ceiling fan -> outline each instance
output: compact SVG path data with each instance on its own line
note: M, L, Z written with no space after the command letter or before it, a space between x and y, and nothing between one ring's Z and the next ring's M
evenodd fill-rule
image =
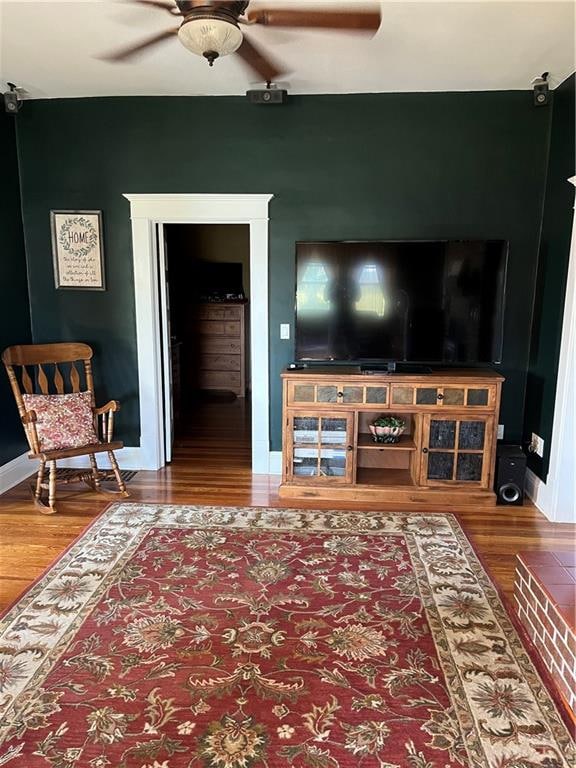
M242 27L258 24L272 27L330 29L357 32L377 32L381 22L380 9L335 11L331 10L284 8L260 8L248 11L249 0L130 0L139 4L165 10L173 16L182 18L179 28L166 30L133 45L102 57L111 62L125 61L147 49L175 36L190 51L205 58L211 67L217 58L236 52L246 64L266 82L274 81L284 70L270 56L249 40Z

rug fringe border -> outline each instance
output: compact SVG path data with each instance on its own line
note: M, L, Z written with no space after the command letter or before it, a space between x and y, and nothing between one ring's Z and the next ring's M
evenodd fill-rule
M485 574L495 591L497 596L520 639L541 680L542 684L552 699L572 739L576 742L576 722L567 704L558 691L552 675L544 663L531 639L516 613L512 599L507 596L502 589L490 576L490 569L485 556L478 551L455 513L448 513L454 517L458 526L459 532L466 540L480 564Z

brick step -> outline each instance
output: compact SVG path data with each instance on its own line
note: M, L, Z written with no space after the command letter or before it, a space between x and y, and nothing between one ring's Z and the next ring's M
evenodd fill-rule
M559 692L575 723L576 719L576 551L558 551L550 552L532 551L518 553L515 576L514 597L519 618L555 682Z

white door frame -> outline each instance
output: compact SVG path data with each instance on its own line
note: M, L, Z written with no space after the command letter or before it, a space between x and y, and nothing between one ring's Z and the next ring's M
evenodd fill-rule
M574 471L574 444L576 437L576 242L576 206L575 204L565 298L561 346L559 360L551 442L549 472L545 483L529 469L527 473L527 493L548 519L557 522L576 523L576 475ZM567 180L576 187L576 176Z
M159 283L160 321L162 364L163 395L164 429L164 459L165 463L172 461L173 433L174 429L173 416L173 399L171 345L169 284L167 278L167 267L168 269L164 223L159 223L156 228L156 234Z
M251 364L252 398L252 472L267 475L270 469L269 412L268 274L268 207L273 195L257 194L204 195L200 194L124 194L130 203L132 233L138 365L140 422L140 450L128 449L133 457L130 464L138 464L138 468L154 470L161 468L165 462L163 434L162 381L158 272L155 232L156 224L248 224L250 229Z

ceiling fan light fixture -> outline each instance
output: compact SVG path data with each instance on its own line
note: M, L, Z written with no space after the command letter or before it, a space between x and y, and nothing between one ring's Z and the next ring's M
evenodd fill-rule
M217 18L205 17L197 17L184 21L178 32L179 41L190 51L207 59L211 66L216 58L231 54L239 48L243 40L243 34L237 25L230 21Z

